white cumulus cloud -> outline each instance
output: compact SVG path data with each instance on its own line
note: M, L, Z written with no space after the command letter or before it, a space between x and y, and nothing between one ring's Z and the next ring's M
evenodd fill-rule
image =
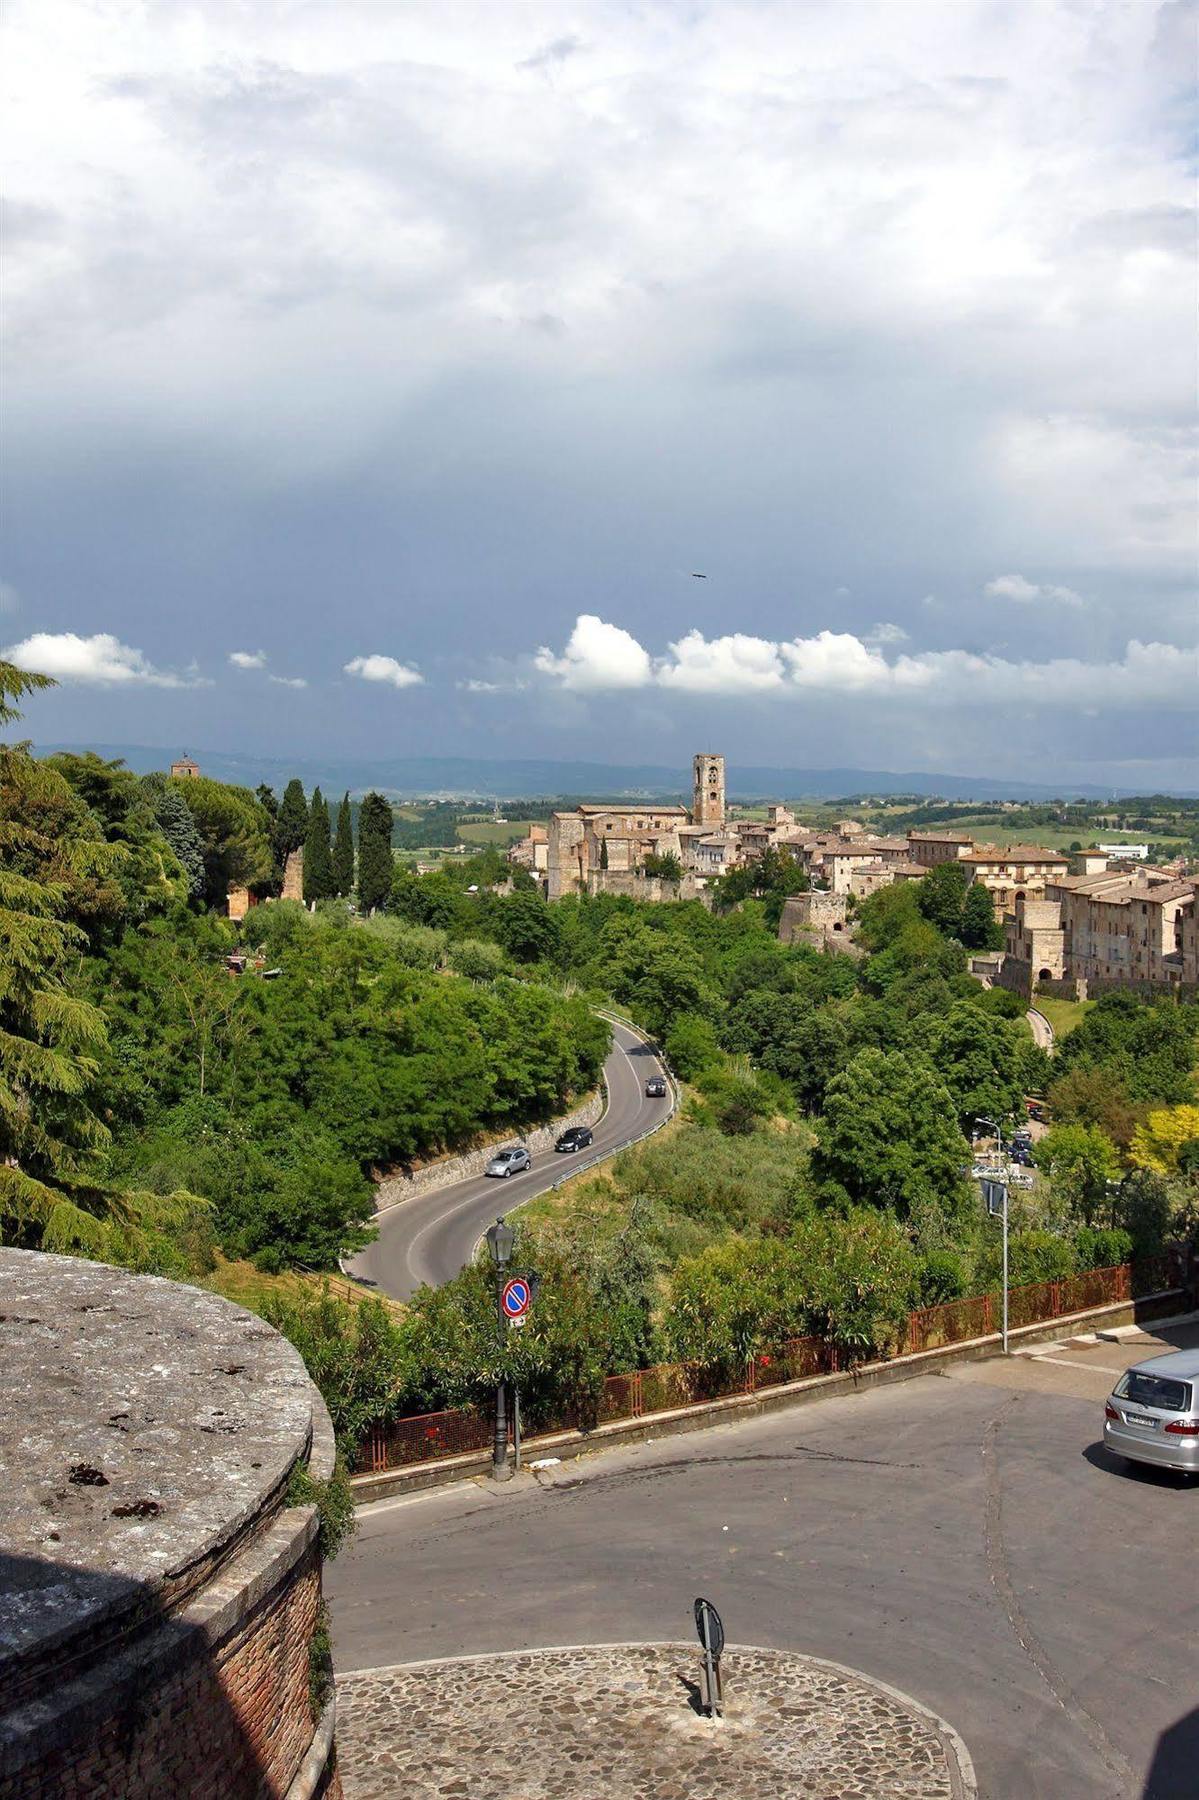
M267 677L272 683L295 689L303 689L308 686L307 679L300 677L293 678L272 674Z
M984 592L988 597L1024 604L1039 602L1077 607L1083 606L1083 597L1070 587L1053 584L1041 584L1028 581L1022 574L999 575L985 585Z
M558 678L565 687L576 690L633 688L648 685L654 674L648 654L630 633L591 614L581 614L578 618L562 655L558 657L544 645L535 654L534 663L538 671Z
M1167 643L1130 641L1119 661L1088 662L1076 657L1017 662L997 656L954 649L899 654L892 660L854 634L828 630L779 642L738 634L707 640L699 630L691 630L656 658L630 634L591 615L581 615L561 656L543 648L534 659L538 671L579 692L655 685L673 691L728 696L762 693L876 697L944 706L1014 705L1130 709L1147 706L1184 710L1193 707L1199 664L1196 650Z
M34 633L2 652L6 658L21 668L46 674L62 682L95 685L116 685L136 683L171 688L204 685L199 677L155 669L141 650L124 644L111 634L95 634L86 638L72 632L54 633Z
M258 670L264 668L268 659L264 651L260 650L256 652L236 651L229 653L228 660L231 665L243 670Z
M392 656L376 653L353 658L344 665L344 672L368 681L389 684L399 689L423 684L424 677L416 668L400 662Z

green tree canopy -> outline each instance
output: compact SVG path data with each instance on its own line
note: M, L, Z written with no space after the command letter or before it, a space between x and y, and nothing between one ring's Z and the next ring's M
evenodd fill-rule
M926 1038L929 1055L952 1099L960 1129L969 1137L976 1118L983 1116L1001 1122L1021 1113L1024 1088L1021 1056L1020 1027L990 1014L969 1001L959 1001L934 1023Z
M365 796L359 810L358 827L358 896L360 908L368 913L386 905L391 891L394 861L391 846L394 817L392 807L382 795L372 791ZM420 923L439 923L432 919L423 919Z
M206 895L210 903L219 905L231 886L252 887L271 882L274 869L270 819L249 789L203 777L173 780L169 784L181 795L192 814L203 846Z
M354 889L354 849L350 803L347 791L339 804L332 856L334 888L336 894L345 897L351 895Z
M280 864L285 862L288 854L304 845L309 823L309 806L302 783L298 778L292 778L287 784L275 819L274 840Z
M331 898L334 893L334 877L331 853L328 810L319 786L313 792L304 844L303 891L305 903Z
M891 1209L904 1218L921 1202L931 1200L952 1212L963 1212L973 1203L963 1173L970 1151L957 1125L954 1101L944 1085L923 1062L901 1053L869 1049L861 1052L827 1086L819 1143L812 1162L815 1172L855 1200Z
M961 910L958 934L967 948L980 951L994 951L1002 948L1004 943L1003 928L995 918L991 895L980 881L974 881L967 888Z

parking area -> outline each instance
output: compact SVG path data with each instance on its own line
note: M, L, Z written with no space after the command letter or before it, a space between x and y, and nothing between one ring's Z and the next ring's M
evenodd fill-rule
M1199 1759L1199 1589L1193 1560L1199 1489L1110 1459L1101 1443L1103 1402L1119 1371L1154 1354L1199 1343L1195 1322L1149 1334L1067 1342L686 1437L635 1446L550 1469L497 1492L482 1481L368 1508L357 1540L328 1571L337 1664L343 1671L455 1654L560 1645L675 1640L687 1632L693 1598L703 1592L720 1607L731 1642L826 1657L901 1689L952 1723L966 1740L988 1800L1194 1800Z

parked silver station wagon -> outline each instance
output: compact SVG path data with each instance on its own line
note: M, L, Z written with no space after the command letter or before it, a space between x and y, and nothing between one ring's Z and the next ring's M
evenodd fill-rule
M1170 1353L1146 1361L1128 1370L1117 1383L1105 1407L1104 1442L1109 1450L1130 1460L1174 1470L1187 1475L1199 1474L1199 1349Z

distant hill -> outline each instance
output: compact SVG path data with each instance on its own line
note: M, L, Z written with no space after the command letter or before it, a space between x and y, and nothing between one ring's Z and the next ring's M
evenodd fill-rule
M487 761L475 758L399 757L374 761L335 758L281 759L253 753L190 749L204 772L218 779L252 787L263 781L278 790L291 776L299 776L308 787L318 784L328 793L361 793L373 787L392 796L523 799L564 796L685 797L690 793L690 768L526 759ZM1095 800L1142 792L1084 783L1057 786L969 775L842 768L809 770L741 765L730 761L726 778L729 796L738 799L824 799L874 795L907 795L958 800ZM92 748L104 758L120 758L137 773L165 768L182 750L132 745L40 744L39 753ZM1182 790L1177 797L1194 798L1196 790Z

